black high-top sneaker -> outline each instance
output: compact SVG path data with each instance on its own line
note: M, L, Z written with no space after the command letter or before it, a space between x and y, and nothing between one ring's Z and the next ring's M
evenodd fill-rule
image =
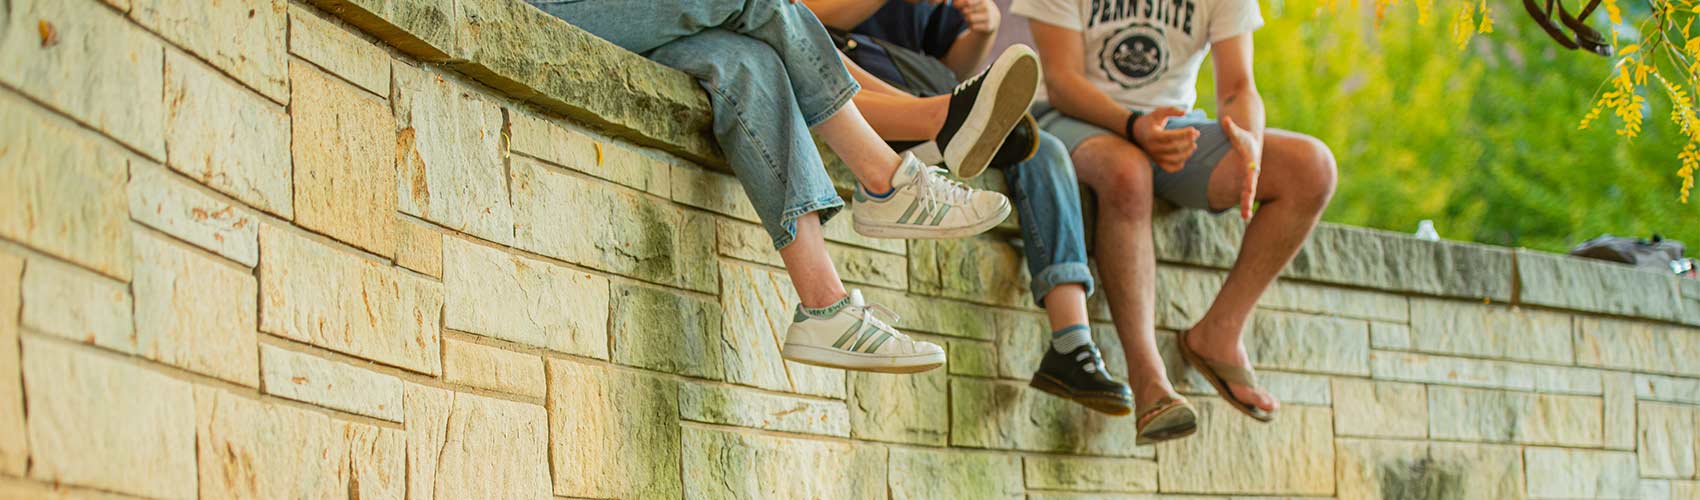
M1119 416L1131 414L1134 408L1131 391L1128 385L1112 378L1105 368L1101 355L1095 345L1086 344L1065 355L1048 346L1038 371L1033 374L1030 386L1059 397L1073 401L1098 412Z
M943 163L959 178L968 179L980 175L999 152L1011 130L1021 123L1032 103L1041 78L1041 71L1036 54L1028 46L1016 44L1005 50L987 70L958 85L952 94L945 121L934 141ZM917 153L925 161L927 155Z

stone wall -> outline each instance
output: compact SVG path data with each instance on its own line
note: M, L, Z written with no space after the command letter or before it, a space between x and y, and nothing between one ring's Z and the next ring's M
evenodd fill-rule
M948 367L916 376L866 375L781 362L776 347L794 298L777 258L707 134L706 101L686 77L601 42L513 0L6 0L0 15L0 498L168 498L1071 499L1292 497L1353 499L1700 498L1700 283L1536 252L1414 239L1325 224L1257 311L1248 344L1271 389L1289 404L1276 423L1261 426L1230 411L1194 373L1173 372L1203 414L1200 435L1154 447L1134 447L1134 421L1103 417L1025 388L1046 332L1007 230L964 242L908 243L860 238L842 220L829 226L829 248L847 280L904 314L899 326L949 347ZM1203 312L1232 258L1242 226L1230 219L1175 212L1158 220L1160 342ZM1097 332L1118 372L1125 370L1104 306L1094 303Z

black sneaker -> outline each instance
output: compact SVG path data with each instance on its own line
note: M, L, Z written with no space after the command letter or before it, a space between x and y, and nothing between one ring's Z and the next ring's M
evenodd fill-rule
M934 141L944 164L959 178L968 179L980 175L999 152L1005 140L1026 115L1036 93L1041 76L1039 62L1033 50L1026 45L1016 44L1005 50L987 70L958 85L953 92L945 121Z
M1030 386L1053 395L1076 402L1093 410L1112 415L1121 416L1131 414L1134 408L1130 386L1110 377L1103 363L1101 355L1095 345L1084 345L1067 354L1063 354L1048 346L1039 370L1033 375Z
M1023 116L1020 122L1012 128L1002 145L990 162L990 167L1000 169L1008 168L1031 158L1036 154L1039 144L1038 128L1033 117L1029 114Z

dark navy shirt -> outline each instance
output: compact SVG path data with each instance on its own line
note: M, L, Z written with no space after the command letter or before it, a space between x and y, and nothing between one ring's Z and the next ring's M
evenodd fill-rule
M957 9L949 4L932 4L924 1L913 3L903 0L889 0L871 17L854 28L852 32L880 39L942 59L957 39L969 26L966 20Z

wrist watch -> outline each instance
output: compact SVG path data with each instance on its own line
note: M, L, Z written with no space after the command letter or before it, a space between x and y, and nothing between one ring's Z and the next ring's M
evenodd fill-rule
M1134 124L1144 113L1137 110L1132 110L1124 125L1124 130L1125 138L1132 143L1138 146L1133 130Z

